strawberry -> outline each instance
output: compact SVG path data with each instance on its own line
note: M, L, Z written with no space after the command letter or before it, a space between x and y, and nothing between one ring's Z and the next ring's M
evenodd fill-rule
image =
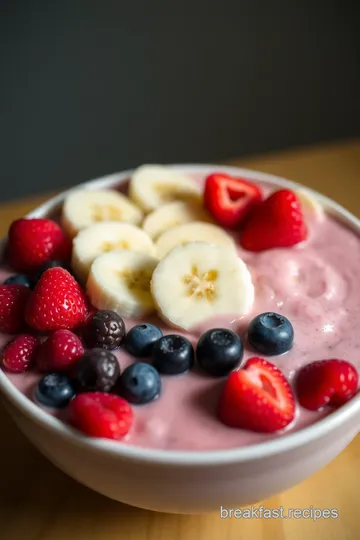
M253 215L245 226L240 237L240 243L242 247L250 251L259 251L281 247L290 247L303 241L307 238L308 232L303 216L300 202L294 192L286 189L282 189L273 193L262 203L257 207Z
M15 373L19 373L27 371L32 367L38 347L40 342L38 338L30 334L20 334L11 340L3 349L1 361L2 366L8 371Z
M295 400L290 386L286 378L276 366L261 358L255 357L248 360L242 369L231 372L226 381L220 398L218 412L220 420L227 426L269 433L284 429L295 418Z
M133 412L130 404L124 399L112 394L97 392L89 392L78 394L69 404L69 423L81 431L88 436L120 440L127 434L131 427L133 420Z
M262 192L256 185L246 180L221 173L215 173L207 177L205 181L204 198L204 205L215 220L223 227L230 229L237 229L249 215L250 213L262 199Z
M36 364L38 369L43 372L62 371L66 371L74 366L77 361L84 353L84 348L80 338L69 330L63 329L54 332L40 347L36 359Z
M14 334L20 331L24 325L24 312L26 304L31 293L29 286L12 284L8 285L4 285L0 286L0 331L9 334Z
M8 261L11 267L16 271L26 273L34 271L41 267L44 263L51 259L58 259L65 260L69 259L71 252L71 241L67 238L58 224L51 219L37 218L28 219L23 218L13 221L10 227L8 236L7 253Z
M333 359L312 362L300 369L296 378L296 391L300 405L305 408L311 410L318 410L327 405L332 406L338 406L343 404L353 397L357 392L359 377L355 367L351 364L344 360Z
M83 291L80 286L71 274L66 270L56 266L45 271L42 275L30 297L26 307L25 316L26 321L29 326L41 332L55 331L61 329L72 329L77 327L84 323L87 317L87 299Z

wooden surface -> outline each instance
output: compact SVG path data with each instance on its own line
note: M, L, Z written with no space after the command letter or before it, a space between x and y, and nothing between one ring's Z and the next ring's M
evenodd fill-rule
M321 518L315 522L311 519L221 519L219 513L202 516L178 516L152 513L125 506L109 500L83 487L60 472L43 458L23 437L4 411L0 407L0 446L1 468L0 495L0 540L7 540L189 540L240 540L250 538L254 540L302 540L356 540L360 538L360 440L359 436L339 457L323 470L302 484L280 495L262 503L265 508L282 509L286 513L292 508L337 509L338 519ZM231 163L284 176L319 190L338 201L355 214L360 215L360 139L339 144L331 144L246 159L234 159ZM24 214L47 197L39 197L0 206L0 234L5 233L11 220Z

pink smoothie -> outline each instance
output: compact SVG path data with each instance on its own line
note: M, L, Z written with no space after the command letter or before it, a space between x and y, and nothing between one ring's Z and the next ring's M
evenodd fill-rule
M267 358L279 367L287 378L292 382L297 369L310 362L323 359L338 358L348 360L360 371L360 311L358 274L360 266L360 241L357 235L327 215L321 222L307 215L310 237L304 244L291 248L270 250L260 253L251 253L238 248L239 255L246 263L251 273L255 289L255 302L251 311L247 316L240 318L230 316L208 321L190 334L184 334L196 345L197 339L204 330L216 327L227 327L236 331L244 338L245 350L244 360L258 354L250 349L246 341L246 332L249 321L261 312L274 311L282 314L289 318L294 328L295 336L293 348L285 355ZM191 372L175 376L162 376L162 393L156 401L146 405L134 406L135 418L133 427L121 444L128 444L151 448L175 450L208 450L232 448L261 442L310 425L331 412L328 408L314 414L298 406L296 420L282 433L267 435L226 427L217 420L216 409L224 378L218 379L208 376L196 368ZM8 374L9 378L19 390L32 400L34 387L40 376L35 373L16 375ZM120 349L115 352L122 370L135 360ZM147 320L160 326L164 333L181 333L164 325L161 321L154 317ZM66 421L66 411L58 412L48 411ZM0 283L11 273L3 269L0 273ZM11 337L0 335L0 345L5 344ZM127 329L140 322L126 320Z

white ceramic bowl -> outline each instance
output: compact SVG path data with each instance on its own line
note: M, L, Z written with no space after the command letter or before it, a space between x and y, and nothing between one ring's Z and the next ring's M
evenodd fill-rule
M158 511L180 513L199 513L219 510L221 505L226 508L235 508L256 503L291 487L302 481L323 467L339 454L358 434L360 422L360 395L326 418L307 428L271 441L252 446L230 450L195 452L148 450L103 440L88 440L39 408L16 389L0 369L0 391L6 407L20 429L37 448L54 464L77 481L110 498L135 506ZM173 165L178 170L203 174L218 170L260 181L264 181L279 187L300 188L298 184L266 174L230 167L203 165ZM312 191L326 208L360 234L360 221L334 202ZM82 188L91 189L119 185L130 177L132 171L127 171L82 184ZM32 212L30 216L47 216L60 206L65 194L64 192Z

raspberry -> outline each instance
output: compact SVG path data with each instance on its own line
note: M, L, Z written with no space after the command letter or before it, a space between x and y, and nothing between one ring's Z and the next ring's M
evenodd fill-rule
M91 437L108 438L106 439L121 440L129 431L133 422L133 412L130 404L124 399L115 395L98 392L90 392L77 395L69 404L69 422L76 428Z
M40 372L63 371L70 370L78 360L84 353L84 348L80 338L70 331L65 329L55 331L40 347L36 359L36 365Z
M40 342L38 338L30 334L20 334L11 340L5 347L2 353L1 364L8 372L19 373L27 371L31 368L34 362L36 353Z

